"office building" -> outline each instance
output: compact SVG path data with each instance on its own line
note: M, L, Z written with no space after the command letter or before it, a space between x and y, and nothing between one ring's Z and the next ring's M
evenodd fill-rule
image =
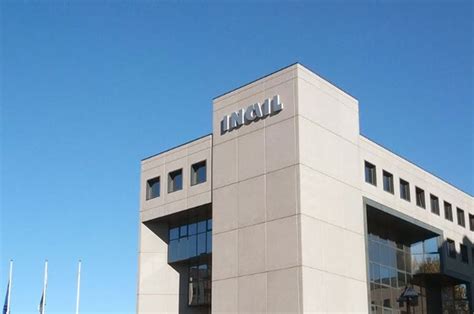
M300 64L294 64L215 98L213 102L213 125L211 134L142 160L141 170L139 272L138 276L137 313L261 313L268 312L303 313L414 313L472 313L474 274L474 206L473 197L360 134L358 100Z

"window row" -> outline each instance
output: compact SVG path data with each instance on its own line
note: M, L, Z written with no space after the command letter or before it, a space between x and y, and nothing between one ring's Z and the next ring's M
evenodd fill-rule
M365 182L377 186L376 166L369 162L365 161ZM382 182L383 186L383 190L394 195L394 178L393 174L383 169L382 174L383 178ZM411 201L410 188L410 183L400 177L399 182L400 198L409 202ZM425 191L421 188L415 185L415 204L421 208L426 209L426 198ZM436 195L429 193L429 201L431 212L439 216L440 214L440 200ZM445 220L453 221L453 209L451 203L444 201L443 203ZM465 216L464 210L456 206L456 215L458 226L466 227ZM468 214L469 220L469 227L471 231L474 231L474 214Z
M456 248L455 240L447 239L447 255L451 258L456 259L458 254ZM468 250L468 246L464 244L460 243L460 254L461 262L468 264L469 262ZM471 262L474 263L474 246L472 247L471 248L471 252L472 258Z
M206 160L193 164L190 169L190 185L193 186L202 183L206 182L207 178L206 177L207 172L206 169ZM183 186L183 168L168 172L168 186L167 190L169 194L176 191L182 190ZM146 200L154 199L160 196L161 188L161 180L160 176L147 180L146 191Z

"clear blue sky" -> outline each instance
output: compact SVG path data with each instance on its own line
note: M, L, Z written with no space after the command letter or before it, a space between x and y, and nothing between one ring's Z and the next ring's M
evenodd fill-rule
M0 303L5 293L8 259L16 259L11 313L36 313L41 293L44 258L50 259L50 271L47 312L65 313L74 311L76 260L83 258L82 311L90 313L132 313L135 309L137 263L139 170L140 159L170 147L211 132L211 98L297 60L356 97L360 101L361 132L374 140L470 193L474 193L473 170L473 55L473 1L420 1L322 2L262 2L258 4L178 3L107 1L100 3L52 1L1 1L1 242Z

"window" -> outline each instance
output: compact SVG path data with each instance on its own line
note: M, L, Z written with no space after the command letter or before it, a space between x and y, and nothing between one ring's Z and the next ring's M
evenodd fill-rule
M201 161L191 166L191 185L194 185L202 183L206 181L206 161Z
M464 263L469 263L468 252L467 246L463 244L460 244L461 260Z
M455 259L456 257L456 253L455 242L453 240L449 239L447 239L447 244L448 256Z
M182 169L180 169L169 173L168 178L168 193L174 192L182 189Z
M450 220L448 221L453 221L452 205L450 203L446 202L444 202L444 207L445 219Z
M210 262L202 262L200 263L194 263L189 266L188 287L188 305L190 306L211 305L211 266Z
M469 218L470 230L473 231L474 231L474 215L470 214L469 213Z
M366 161L365 162L365 180L366 182L371 184L376 185L376 166Z
M204 219L192 218L184 224L172 226L169 229L168 263L172 263L182 261L212 253L212 219Z
M423 208L426 208L425 201L425 197L424 190L418 187L415 188L416 194L416 205Z
M465 227L465 222L464 211L462 209L458 208L457 209L457 219L458 225L463 226L461 227Z
M146 200L149 200L160 196L160 177L156 177L147 181L146 194Z
M440 215L439 201L438 197L432 194L430 194L430 200L431 208L431 212L437 215Z
M394 194L393 176L392 174L384 170L383 173L383 187L384 191Z
M400 197L405 200L410 201L410 190L409 183L406 181L402 179L400 179Z

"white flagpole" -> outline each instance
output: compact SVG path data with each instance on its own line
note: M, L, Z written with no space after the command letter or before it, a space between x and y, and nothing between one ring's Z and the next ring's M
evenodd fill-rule
M47 279L48 275L48 260L46 260L45 263L44 284L43 287L43 301L41 314L43 314L45 313L46 299Z
M80 296L80 289L81 271L81 260L79 260L78 265L77 285L76 303L76 314L79 314L79 310Z
M10 304L12 288L12 280L13 264L13 260L10 260L9 277L9 288L7 302L7 314L9 314L11 313L10 308Z

